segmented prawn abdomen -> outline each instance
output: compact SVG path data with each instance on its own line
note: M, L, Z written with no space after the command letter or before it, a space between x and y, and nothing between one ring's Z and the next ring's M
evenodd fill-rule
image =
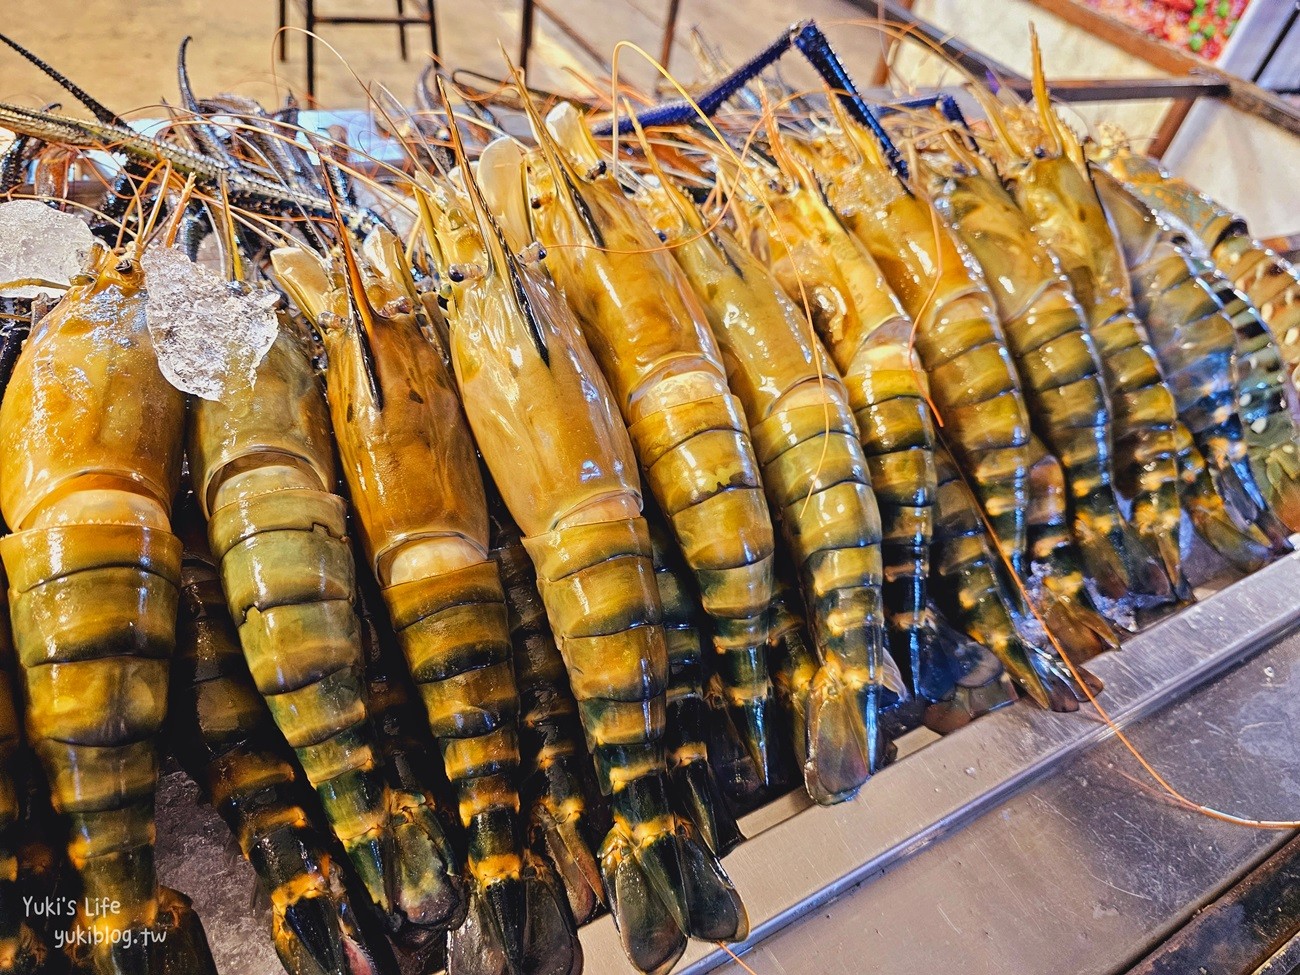
M1027 539L1024 517L1028 464L1029 416L1015 368L993 306L993 300L972 257L929 203L907 192L873 204L867 196L855 207L853 192L847 192L839 205L853 231L871 254L914 323L913 344L927 372L930 393L952 448L972 475L983 507L993 523L1000 549L1018 572L1021 568Z
M177 655L170 695L169 727L176 729L176 754L227 823L269 897L273 912L272 933L278 955L288 972L331 971L346 963L355 975L375 972L375 962L359 930L345 887L344 868L332 860L328 827L318 820L290 752L251 679L203 533L202 517L193 505L185 505L180 517L198 522L189 533L181 575L181 606L177 629Z
M604 894L595 852L601 832L593 804L597 795L586 753L581 723L560 652L555 643L537 587L536 575L516 525L499 525L491 554L499 568L508 606L516 676L520 699L520 741L524 775L520 790L533 848L547 857L563 883L575 921L583 924L603 906Z
M730 705L760 768L766 768L767 702L771 689L765 658L765 604L771 588L774 539L748 430L738 403L725 389L725 382L718 376L708 379L721 388L706 398L670 404L630 424L628 430L646 479L698 581L702 602L714 623L715 666L727 690Z
M360 680L359 632L352 602L355 585L354 566L346 532L346 509L342 499L317 488L279 490L237 500L214 511L208 527L214 554L220 561L222 582L251 673L278 724L321 797L334 828L377 901L384 906L381 845L386 826L387 801L377 772Z
M1235 369L1236 339L1234 327L1211 287L1197 275L1197 261L1187 252L1181 239L1168 230L1149 209L1106 172L1097 172L1093 181L1114 222L1133 283L1134 305L1143 318L1182 422L1188 427L1207 463L1218 494L1243 521L1257 523L1281 551L1286 551L1286 531L1269 508L1248 461L1243 427L1238 413Z
M284 327L250 383L218 401L199 400L193 412L189 452L197 495L209 518L209 540L249 669L274 718L324 804L327 816L372 898L383 910L392 910L386 873L390 871L389 796L378 767L362 688L360 635L353 603L356 582L344 501L332 492L334 468L325 402L305 355Z
M674 799L690 818L705 841L714 852L722 856L743 839L724 798L709 761L709 736L710 708L704 697L703 684L708 642L703 615L693 578L659 513L648 510L646 518L651 537L655 575L662 608L662 618L669 663L669 682L666 698L667 722L666 758Z
M994 652L1018 686L1041 706L1066 711L1076 710L1084 694L1074 688L1063 664L1053 650L1027 640L1018 628L1019 600L1005 590L997 555L989 540L976 501L951 456L941 447L935 453L939 484L936 507L935 550L933 564L935 591L948 615L970 637Z
M1278 350L1258 310L1210 260L1196 260L1196 274L1212 290L1233 326L1235 337L1233 372L1238 411L1242 423L1252 470L1269 506L1291 530L1300 529L1300 431L1290 408L1287 373Z
M30 741L45 768L55 808L70 819L74 838L68 852L90 897L107 896L123 905L119 912L89 920L105 939L128 928L153 925L157 915L157 890L153 859L153 817L157 764L154 742L165 715L168 663L174 644L180 565L180 542L166 530L127 525L74 524L16 532L0 542L0 554L6 566L18 661L23 671Z
M1031 439L1030 504L1028 514L1030 551L1032 556L1035 583L1018 602L1027 610L1038 615L1047 629L1074 661L1083 661L1120 645L1109 624L1097 611L1085 587L1084 571L1070 526L1067 482L1063 467L1036 436ZM1022 596L1014 586L1008 593L1012 598Z
M1031 408L1033 425L1063 464L1073 512L1074 529L1088 572L1103 594L1117 600L1134 591L1169 597L1173 594L1163 568L1133 534L1119 510L1112 484L1110 414L1096 350L1085 326L1085 316L1053 257L1037 239L1030 222L1001 184L982 174L962 174L944 181L940 196L957 232L983 267Z
M844 389L833 376L820 380L821 401L778 409L754 428L755 443L764 472L764 483L800 572L814 643L835 680L844 684L843 694L868 694L864 765L867 771L877 771L884 763L886 744L875 711L907 694L895 665L885 650L885 617L882 597L881 524L868 468ZM834 695L823 679L813 695ZM830 748L823 748L823 757L829 759Z
M601 235L598 243L576 226L565 209L566 181L537 161L529 170L530 187L539 204L533 215L537 234L548 254L547 265L581 320L584 335L619 405L645 478L698 582L704 608L714 623L715 662L739 725L758 767L766 774L770 687L765 656L767 607L772 591L773 532L743 410L728 390L725 373L704 315L678 269L637 207L607 175L598 175L573 187Z
M0 412L0 501L5 519L16 531L0 542L6 572L15 648L27 701L27 734L45 770L55 808L71 820L69 855L87 898L105 897L122 905L117 912L78 913L77 925L92 929L92 944L77 951L80 960L108 972L120 965L159 964L172 949L146 946L142 930L170 924L153 867L153 814L157 764L155 743L165 712L169 659L174 648L181 546L169 529L170 501L178 482L185 399L160 373L145 322L143 276L137 262L100 252L92 258L92 283L74 288L36 327L13 371ZM172 961L204 969L211 961L181 957Z
M912 325L873 259L840 222L816 188L803 185L765 199L764 210L777 224L764 236L773 274L795 307L805 309L840 374L857 429L881 523L882 599L895 660L907 670L915 694L931 684L933 632L928 620L926 583L933 526L934 467L931 454L934 440L923 367L911 347Z
M1179 596L1191 595L1182 576L1178 536L1181 516L1174 431L1178 413L1143 325L1134 312L1125 258L1093 185L1068 157L1059 156L1023 161L1009 173L1016 200L1060 264L1088 318L1086 326L1097 352L1111 410L1115 486L1132 503L1130 522L1150 550L1157 552Z
M883 599L897 651L907 648L901 658L909 661L913 674L917 669L915 634L925 620L926 590L933 525L934 493L937 487L933 458L934 430L925 391L921 387L923 369L905 342L883 339L866 344L845 373L844 382L867 464L882 523Z
M1300 268L1251 236L1242 218L1163 169L1157 162L1120 145L1107 148L1097 155L1099 163L1149 206L1179 228L1185 228L1203 244L1214 262L1259 311L1273 336L1281 356L1291 374L1292 385L1300 383Z
M583 524L523 539L536 568L539 588L558 646L563 653L602 791L607 795L662 766L665 698L668 680L668 658L648 530L642 518L602 523Z

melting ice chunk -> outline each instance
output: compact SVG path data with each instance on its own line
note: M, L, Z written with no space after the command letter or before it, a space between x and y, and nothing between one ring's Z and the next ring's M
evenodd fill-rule
M95 240L86 223L74 215L62 212L36 200L16 200L0 203L0 284L34 278L65 284L82 269ZM62 293L59 289L36 286L0 288L0 297L33 298L42 294L57 296Z
M146 319L162 373L176 388L209 400L220 400L228 389L253 380L255 369L272 345L279 330L274 310L279 296L269 291L246 291L228 283L210 269L194 264L180 250L157 247L147 250L142 260L147 291Z

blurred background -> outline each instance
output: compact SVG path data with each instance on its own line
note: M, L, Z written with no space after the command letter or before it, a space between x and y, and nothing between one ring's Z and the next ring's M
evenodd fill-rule
M144 117L164 114L163 102L177 103L175 53L182 37L193 35L188 62L195 89L201 93L234 92L275 107L291 92L308 105L306 22L309 11L317 18L313 101L326 109L364 108L367 85L384 87L409 104L415 82L432 53L427 24L410 23L403 30L391 23L325 22L427 16L428 0L43 0L37 16L7 18L6 30L119 113ZM694 29L734 64L753 55L796 19L814 17L830 36L860 86L887 85L900 93L930 85L961 82L958 73L914 43L893 46L864 0L532 0L480 0L472 4L434 0L438 55L445 65L503 77L502 47L518 60L527 11L532 14L529 81L548 90L590 93L593 84L605 91L615 42L629 40L659 58L667 45L669 68L685 84L701 77L690 43ZM1295 0L997 0L899 0L894 4L1016 73L1029 73L1029 24L1040 32L1049 78L1135 79L1184 76L1211 65L1268 88L1293 104L1300 85L1300 31ZM1300 136L1205 98L1193 103L1150 98L1070 106L1080 128L1104 119L1114 122L1204 189L1248 214L1263 235L1292 233L1300 198L1278 189L1270 164L1296 166ZM0 55L0 100L38 106L62 98L56 87L14 53ZM618 63L619 78L650 92L663 82L638 52L624 48ZM794 57L782 63L789 80L801 86L817 83Z

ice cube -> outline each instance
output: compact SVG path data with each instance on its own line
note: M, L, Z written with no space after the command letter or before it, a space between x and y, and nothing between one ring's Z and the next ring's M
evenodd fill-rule
M95 240L86 223L76 216L55 209L37 200L14 200L0 203L0 284L34 278L66 285L72 276L81 271ZM42 294L59 296L61 289L37 286L0 288L0 297L34 298Z
M274 309L280 297L271 291L246 289L225 281L212 270L192 262L181 250L156 247L147 250L142 260L147 291L146 319L163 375L177 388L208 400L220 400L229 388L252 381L257 366L273 344L279 329Z

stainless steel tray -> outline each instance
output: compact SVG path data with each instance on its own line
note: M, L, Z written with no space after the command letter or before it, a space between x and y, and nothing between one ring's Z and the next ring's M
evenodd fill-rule
M1280 845L1288 835L1230 826L1174 806L1161 797L1104 723L1088 708L1072 715L1046 713L1023 701L940 740L918 732L902 743L905 757L872 779L855 801L830 808L814 807L796 793L748 817L741 825L749 839L724 861L750 909L752 936L733 948L758 975L859 973L869 968L896 974L1118 973L1219 890L1223 884ZM1200 802L1258 817L1300 818L1300 555L1292 555L1203 599L1088 665L1107 683L1101 702L1163 772ZM278 975L266 906L255 901L256 882L213 810L196 805L197 789L177 770L162 776L158 814L159 869L164 881L194 898L222 975ZM604 917L581 932L588 973L630 973L611 920ZM719 948L693 942L677 970L693 974L739 967Z
M802 801L763 811L741 824L750 839L724 860L751 913L752 937L731 948L759 975L880 971L896 975L1120 972L1233 877L1286 840L1289 834L1226 825L1168 803L1091 708L1072 715L1049 713L1023 702L932 743L875 776L852 803L821 809ZM1254 817L1300 819L1300 555L1292 555L1164 620L1088 666L1107 683L1100 702L1164 774L1196 800ZM605 917L583 931L583 947L595 973L627 972L612 921ZM723 950L694 942L677 970L695 975L713 970L742 971ZM1251 666L1228 676L1223 671L1254 656Z

